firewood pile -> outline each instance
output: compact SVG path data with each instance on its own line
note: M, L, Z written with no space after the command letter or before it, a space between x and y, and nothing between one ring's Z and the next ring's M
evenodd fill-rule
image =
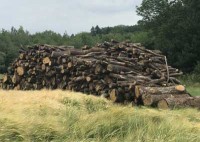
M198 97L192 97L186 92L185 88L176 77L182 75L182 72L175 68L168 66L166 57L159 51L146 49L138 43L122 42L118 42L112 39L111 42L105 42L101 44L98 44L94 47L85 46L80 49L76 49L71 47L44 45L37 45L29 47L25 49L20 49L19 56L11 65L1 81L0 85L2 89L11 90L9 89L20 90L29 90L52 89L72 90L77 92L81 92L98 96L102 96L116 102L124 103L129 102L139 105L153 106L163 108L171 108L175 106L191 106L198 107L200 100ZM178 101L185 98L185 101Z

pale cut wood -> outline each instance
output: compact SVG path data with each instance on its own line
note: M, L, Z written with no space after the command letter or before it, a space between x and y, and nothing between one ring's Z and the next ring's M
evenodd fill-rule
M110 96L111 101L114 102L118 102L116 103L122 102L120 103L124 102L125 97L123 91L119 88L117 89L112 89L109 96Z
M163 94L159 95L142 95L142 100L144 105L147 106L157 106L158 102L162 100L162 99L171 98L181 98L190 97L190 95L188 94Z
M44 59L43 57L43 64L46 64L51 65L51 61L49 57L45 57Z
M8 82L8 78L9 78L7 74L6 73L3 77L3 83L7 83Z
M19 76L15 73L12 78L13 85L14 84L18 84L20 81L20 76Z
M14 90L20 90L21 89L19 83L18 85L14 87Z

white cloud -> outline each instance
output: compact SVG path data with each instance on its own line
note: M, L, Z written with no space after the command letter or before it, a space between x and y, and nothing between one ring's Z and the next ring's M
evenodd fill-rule
M9 29L13 26L18 27L21 25L26 29L32 33L47 30L52 30L56 32L63 33L66 31L70 34L85 31L89 31L92 26L99 25L100 27L120 25L121 24L127 25L131 25L136 24L139 18L136 14L135 9L136 5L140 4L142 0L72 0L19 0L15 1L11 0L0 0L1 5L0 6L0 28Z

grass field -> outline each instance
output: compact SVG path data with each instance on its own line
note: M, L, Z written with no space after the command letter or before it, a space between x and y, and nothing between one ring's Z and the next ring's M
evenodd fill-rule
M190 85L192 86L188 86L187 89L190 94L191 92L191 95L196 96L200 96L200 85L196 86L194 85Z
M79 141L86 142L92 141L107 142L118 142L116 141L130 142L134 141L139 142L164 142L168 141L185 142L200 142L200 111L193 109L184 109L169 111L171 110L161 110L146 108L140 108L129 106L122 106L114 104L104 99L66 91L48 91L44 90L42 91L0 91L0 141L4 142L5 141L51 141L60 142L64 141L69 142Z

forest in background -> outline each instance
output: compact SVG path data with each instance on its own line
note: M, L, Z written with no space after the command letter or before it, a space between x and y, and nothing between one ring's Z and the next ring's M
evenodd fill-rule
M12 27L11 30L1 30L0 35L0 72L2 73L6 71L6 69L9 65L18 55L18 51L21 47L25 48L29 45L40 44L61 45L68 45L76 47L74 48L79 48L85 45L93 46L100 42L109 41L113 39L120 41L128 40L136 42L141 42L140 37L138 36L143 36L143 34L137 25L135 26L124 26L120 26L112 27L100 28L97 26L91 28L91 32L84 32L76 34L69 35L66 33L62 35L58 33L51 31L46 31L33 34L31 34L22 27L18 29Z
M200 1L196 0L143 0L141 6L137 7L137 11L138 15L142 16L142 20L138 21L138 25L128 26L121 25L113 27L102 27L96 26L92 27L90 32L84 32L76 34L68 35L66 32L62 35L53 31L47 31L31 34L21 26L21 27L17 29L13 27L9 30L2 29L0 32L0 73L4 73L9 65L18 55L18 51L21 47L25 47L29 45L40 44L65 45L70 45L79 48L85 45L94 46L95 44L113 39L120 41L128 40L131 42L139 42L143 44L146 48L153 49L159 49L167 56L169 64L182 70L186 73L191 73L200 74L200 49L199 51L200 43Z

